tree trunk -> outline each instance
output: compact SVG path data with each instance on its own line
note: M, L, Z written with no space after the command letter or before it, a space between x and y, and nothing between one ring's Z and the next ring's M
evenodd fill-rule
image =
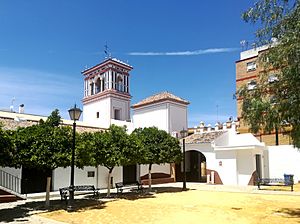
M51 181L51 177L47 177L46 193L46 200L45 204L47 208L50 206L50 191Z
M151 184L152 181L151 176L151 172L152 164L149 164L148 178L148 181L149 187L148 191L151 192L151 186L152 182Z
M279 144L279 134L278 127L276 127L275 130L275 145L278 146Z
M111 181L110 182L111 177L111 174L113 170L113 168L111 168L110 170L109 168L108 180L107 193L107 197L110 197Z

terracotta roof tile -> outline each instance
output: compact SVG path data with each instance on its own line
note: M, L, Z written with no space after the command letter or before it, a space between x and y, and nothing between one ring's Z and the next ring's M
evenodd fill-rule
M190 103L186 100L174 95L173 94L166 91L151 96L133 105L132 108L136 108L142 106L154 103L163 101L168 100L180 103L187 105Z
M227 131L213 131L211 132L197 133L187 136L185 142L187 144L193 144L206 143L210 143L220 136Z

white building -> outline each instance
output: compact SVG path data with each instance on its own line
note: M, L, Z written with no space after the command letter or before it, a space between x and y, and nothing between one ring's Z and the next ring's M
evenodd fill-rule
M195 132L186 138L186 164L187 180L194 182L206 182L230 185L244 185L253 184L256 176L280 178L286 173L295 175L295 181L300 180L300 172L297 168L300 161L300 153L291 146L281 146L267 147L250 134L236 134L234 123L230 122L221 126L217 125L213 129L209 124L206 129L203 122L199 128L194 128ZM132 105L133 113L132 120L130 116L130 76L131 66L116 59L109 58L99 64L82 72L84 77L83 112L83 121L78 121L78 130L87 131L98 131L107 128L112 124L127 126L129 133L135 128L155 126L175 136L183 129L187 129L188 119L187 107L189 102L168 92L158 93ZM0 185L5 182L5 177L9 175L19 180L16 191L21 189L24 179L29 179L31 192L44 191L46 185L42 183L46 174L35 170L6 168L0 166ZM108 169L98 166L75 170L75 185L91 184L98 188L105 188L108 184ZM6 127L14 129L18 126L26 126L36 124L41 118L46 120L46 117L24 114L24 106L19 113L4 111L0 111L0 119ZM112 174L112 182L129 182L144 179L148 172L148 166L135 166L115 167ZM169 164L152 166L153 176L158 178L153 183L176 181L182 181L182 164L178 164L174 167ZM59 168L52 171L52 190L57 190L61 187L69 186L70 180L70 168ZM71 125L73 121L63 120L64 124ZM34 188L40 185L40 189Z
M214 184L235 185L247 186L255 184L256 177L271 178L283 178L284 174L293 174L295 184L300 180L300 173L298 166L300 159L300 154L297 148L289 145L273 146L267 146L249 133L240 134L236 132L234 121L228 128L226 122L222 129L216 128L213 130L209 127L204 130L204 124L200 124L200 128L186 138L186 161L187 181L200 182L209 182ZM181 176L177 176L181 168L178 164L176 167L176 180L181 179Z
M83 109L83 121L77 121L77 127L89 131L102 130L109 127L112 123L121 126L126 125L129 133L135 128L155 126L170 133L174 132L177 133L183 128L187 129L187 106L189 102L170 93L166 92L160 93L141 101L133 106L133 123L130 117L130 76L131 66L119 60L112 58L108 58L99 64L83 71L84 80ZM75 169L75 185L91 184L98 188L104 188L108 186L108 170L104 167L99 166L97 167L84 167L84 169ZM46 173L35 171L37 170L22 169L0 168L0 180L2 176L11 175L23 180L28 179L27 183L40 183L38 184L33 184L27 188L28 192L35 192L45 190L44 183ZM115 167L112 174L112 183L119 182L129 182L144 179L148 172L148 165L132 165L134 166ZM45 117L30 115L23 113L19 113L0 111L0 116L5 122L9 119L9 124L15 126L28 126L36 123L41 119L47 119ZM59 188L69 186L70 180L70 167L66 168L58 168L52 171L52 190L58 190ZM158 178L153 183L158 182L174 181L174 171L169 164L162 165L152 165L153 176ZM64 124L72 124L72 121L63 120ZM25 192L23 186L21 192ZM23 123L30 121L34 123ZM11 119L14 119L12 123Z
M127 126L132 126L130 123L130 104L131 96L129 90L130 90L129 73L132 69L131 66L121 61L114 58L109 58L97 65L83 71L82 73L84 77L84 97L82 101L83 103L83 121L88 124L95 125L103 128L107 128L112 124L125 124L127 121Z
M161 92L163 93L156 94L145 99L140 102L133 105L133 122L135 128L142 127L149 127L154 126L169 133L178 132L183 129L187 130L187 106L189 102L168 92Z

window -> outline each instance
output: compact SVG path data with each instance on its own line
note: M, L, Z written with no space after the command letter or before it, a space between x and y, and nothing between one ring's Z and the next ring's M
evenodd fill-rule
M88 171L87 173L87 177L95 177L95 172L93 171Z
M96 118L99 118L99 112L96 112Z
M94 83L91 83L90 86L91 91L91 95L94 95Z
M271 83L273 83L279 81L277 76L275 75L277 74L270 74L268 78L268 82Z
M256 88L257 82L254 80L250 80L252 81L248 82L248 90L252 90Z
M101 82L100 78L98 78L95 84L96 86L95 93L99 93L101 88Z
M119 109L115 109L114 112L114 119L117 120L121 120L121 110Z
M247 65L247 71L252 71L256 70L256 62L254 61L250 62L248 62Z

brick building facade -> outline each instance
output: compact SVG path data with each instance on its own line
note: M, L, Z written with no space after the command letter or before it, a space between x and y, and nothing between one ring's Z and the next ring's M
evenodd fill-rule
M268 45L260 47L241 52L240 58L236 63L236 91L238 92L242 86L246 85L249 91L254 88L259 81L259 77L262 72L264 72L264 68L261 66L259 64L258 58L260 54L268 49ZM242 98L237 97L237 115L240 122L239 123L238 131L241 133L245 133L249 132L249 128L243 120L242 115ZM268 145L276 145L276 137L275 130L270 133L263 133L265 132L257 133L253 133L261 142L265 142L267 146ZM279 145L288 145L292 143L290 136L288 132L283 132L279 129ZM275 71L270 71L270 77Z

